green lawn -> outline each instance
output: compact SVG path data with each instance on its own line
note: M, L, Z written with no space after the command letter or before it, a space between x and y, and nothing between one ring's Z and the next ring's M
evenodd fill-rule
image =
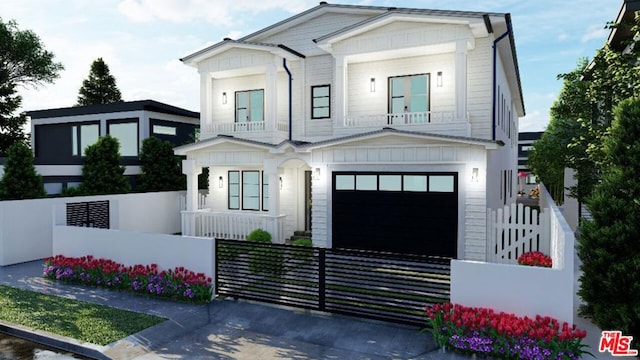
M105 345L167 320L160 317L132 312L86 302L48 295L0 285L0 320L73 338L83 342L87 342L99 345Z

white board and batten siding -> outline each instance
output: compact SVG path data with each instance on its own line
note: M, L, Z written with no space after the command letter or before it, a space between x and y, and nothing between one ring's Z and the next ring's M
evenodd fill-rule
M483 147L468 145L432 144L428 146L422 144L406 145L399 147L390 140L386 147L383 138L363 142L356 147L344 147L336 146L312 152L311 162L315 164L329 164L321 169L321 178L313 180L312 191L313 204L312 225L314 246L331 247L331 217L332 171L382 171L405 172L458 172L458 258L483 261L486 259L486 219L485 184L480 175L480 183L471 183L471 166L478 167L481 172L485 171L485 151Z

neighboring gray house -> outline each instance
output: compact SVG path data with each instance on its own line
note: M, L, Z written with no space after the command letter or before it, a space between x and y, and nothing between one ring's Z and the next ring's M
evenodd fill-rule
M99 136L109 134L119 140L123 163L126 167L125 175L130 176L132 182L135 186L135 175L140 174L139 154L143 140L151 136L170 141L176 146L191 142L195 131L199 126L199 113L151 100L143 100L106 104L39 110L26 112L31 121L31 145L34 152L37 171L42 175L46 191L50 195L59 194L64 188L77 186L82 180L81 173L84 160L84 149L95 142Z
M201 141L176 148L176 154L187 156L183 168L188 178L187 212L183 212L183 234L227 237L264 226L281 242L298 230L311 231L315 246L377 249L481 260L486 258L486 211L514 202L517 194L518 119L525 114L510 14L331 4L322 1L318 6L236 40L227 39L180 59L200 73L200 113ZM204 166L209 168L208 211L197 211L196 176Z

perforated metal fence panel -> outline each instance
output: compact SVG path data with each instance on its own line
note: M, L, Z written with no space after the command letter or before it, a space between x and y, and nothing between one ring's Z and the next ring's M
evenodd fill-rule
M83 202L69 203L66 204L66 222L67 226L88 227L110 229L109 206L109 200L104 201Z

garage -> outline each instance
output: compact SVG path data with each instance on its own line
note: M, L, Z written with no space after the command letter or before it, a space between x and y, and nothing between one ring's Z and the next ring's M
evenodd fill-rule
M455 258L457 253L458 211L458 174L453 172L406 173L372 172L334 172L332 176L333 180L332 201L332 235L334 248L362 249L419 254Z

